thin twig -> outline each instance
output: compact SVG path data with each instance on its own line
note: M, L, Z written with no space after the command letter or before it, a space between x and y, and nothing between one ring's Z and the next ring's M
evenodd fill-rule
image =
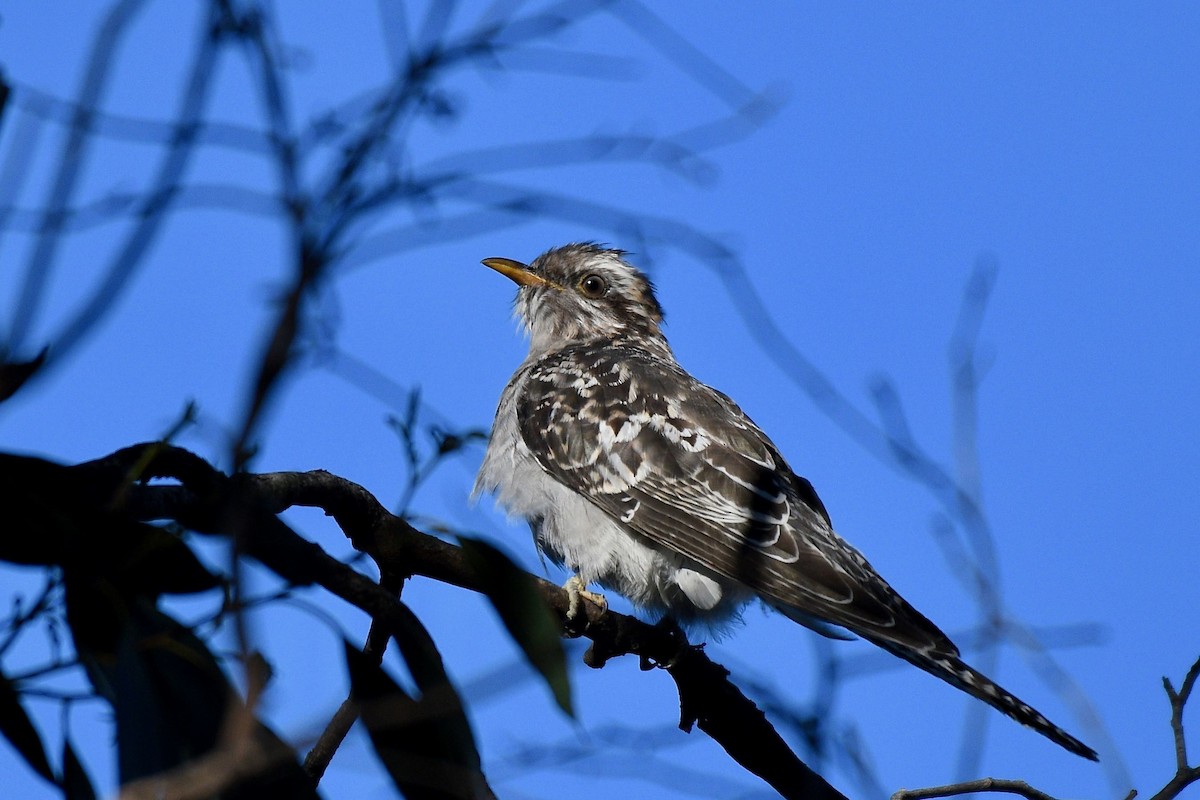
M1185 677L1180 689L1176 691L1168 678L1163 676L1163 684L1171 706L1171 721L1176 759L1176 773L1166 785L1149 800L1170 800L1179 796L1184 789L1200 779L1200 766L1190 766L1188 762L1183 716L1186 704L1200 674L1200 658L1191 667Z
M320 781L333 757L359 716L358 706L353 702L351 697L347 697L341 704L317 740L304 759L303 767L316 783ZM385 626L376 621L372 621L363 651L375 664L381 664L389 638L389 633Z
M60 583L59 577L53 574L48 575L45 584L35 601L26 609L22 610L18 608L11 617L3 622L2 628L5 632L4 638L0 645L0 656L4 655L15 642L23 629L32 621L48 611L52 605L52 600Z

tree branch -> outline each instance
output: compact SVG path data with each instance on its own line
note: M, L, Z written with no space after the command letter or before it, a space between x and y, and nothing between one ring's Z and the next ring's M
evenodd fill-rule
M899 790L892 795L891 800L925 800L929 798L956 796L978 792L1012 793L1033 800L1056 800L1052 796L1038 790L1021 780L1008 780L989 778L984 778L972 781L914 790Z
M421 532L386 510L364 487L324 471L240 474L230 479L184 449L160 445L136 445L80 467L111 476L127 476L134 465L144 465L137 479L170 477L181 481L182 486L133 485L125 495L123 510L141 520L172 519L201 532L231 535L235 526L248 554L284 578L299 584L317 584L366 612L392 632L404 623L397 617L408 610L389 592L296 534L274 515L293 506L319 507L333 517L357 549L373 557L384 575L422 576L477 592L485 588L460 548ZM743 767L764 779L785 798L845 799L795 755L759 710L728 678L729 671L709 659L700 647L690 645L678 630L650 624L585 603L587 621L583 635L593 641L584 661L597 669L614 656L636 654L646 666L662 666L675 681L680 695L680 728L688 732L694 724L711 736ZM568 593L545 580L534 578L541 595L567 631Z

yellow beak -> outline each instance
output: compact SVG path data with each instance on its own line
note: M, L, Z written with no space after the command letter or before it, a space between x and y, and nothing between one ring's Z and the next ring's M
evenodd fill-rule
M490 268L506 276L518 284L524 286L553 286L553 283L529 270L528 266L520 262L505 258L484 258L481 263Z

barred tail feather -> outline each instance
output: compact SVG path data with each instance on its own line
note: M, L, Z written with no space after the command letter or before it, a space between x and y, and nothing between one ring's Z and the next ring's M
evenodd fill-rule
M965 663L956 655L935 651L925 652L903 647L883 640L873 639L873 643L988 704L1020 723L1035 730L1072 753L1093 761L1099 761L1096 752L1055 724L1034 708L1007 691L983 674Z

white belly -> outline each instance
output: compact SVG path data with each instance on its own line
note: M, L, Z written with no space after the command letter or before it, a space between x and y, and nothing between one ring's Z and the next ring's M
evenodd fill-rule
M533 528L539 549L552 560L579 575L587 584L597 584L620 594L640 608L656 616L667 614L682 622L701 621L710 624L729 620L753 594L731 580L718 576L675 553L662 550L626 528L595 505L549 476L539 465L519 435L515 413L501 414L497 419L474 490L494 492L498 502L510 515L525 518Z

